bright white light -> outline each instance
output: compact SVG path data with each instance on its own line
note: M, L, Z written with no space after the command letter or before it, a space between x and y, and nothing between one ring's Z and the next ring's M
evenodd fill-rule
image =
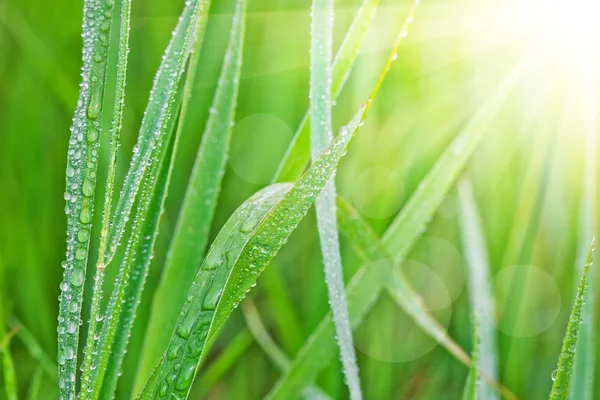
M533 41L540 42L549 48L558 56L576 58L580 61L593 57L600 51L600 3L596 0L546 0L530 2L520 10L520 23Z

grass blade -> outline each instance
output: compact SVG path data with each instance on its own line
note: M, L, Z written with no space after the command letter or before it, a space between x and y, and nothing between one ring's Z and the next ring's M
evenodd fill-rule
M492 290L489 284L490 277L488 256L479 214L475 201L470 180L463 178L458 185L458 189L460 212L460 217L459 221L466 260L470 303L477 327L477 334L480 369L492 380L498 381L497 340L493 323L494 308ZM482 389L481 396L486 399L498 399L497 392L490 385L485 385Z
M100 289L93 291L90 324L84 355L81 385L81 391L85 396L91 382L91 368L94 355L97 316L99 312L104 276L104 254L106 250L114 190L114 182L120 133L122 125L123 112L125 99L125 91L129 46L129 39L131 4L131 0L121 0L120 5L120 23L117 62L117 72L115 86L114 112L110 128L111 135L109 153L110 157L107 174L105 196L100 238L98 262L95 273L95 287Z
M18 329L16 334L18 339L22 342L27 349L31 357L37 361L43 368L46 373L53 381L58 382L57 365L55 361L47 354L34 336L23 324L23 323L15 318L11 318L11 325L13 329Z
M584 175L579 220L579 243L577 251L577 265L584 266L587 247L586 238L593 237L597 232L596 199L597 185L596 181L597 119L595 108L597 97L595 90L589 89L596 86L592 84L586 87L587 98L584 109L585 136L584 140L585 146ZM569 398L573 400L592 400L594 395L594 383L596 340L597 336L595 325L597 316L596 311L597 306L596 301L597 296L595 290L588 290L586 296L582 316L583 320L580 330L573 370L571 390ZM588 276L588 285L595 289L598 274L596 269L592 269ZM576 268L582 274L581 267Z
M129 304L124 303L126 290L133 285L141 291L146 272L136 275L136 279L130 280L135 260L139 261L143 269L149 262L167 187L175 139L169 134L167 140L169 144L165 150L164 138L174 125L171 110L176 102L178 85L190 52L190 44L197 19L198 2L187 3L167 49L156 77L130 168L124 184L134 185L123 190L111 226L117 230L110 235L108 226L103 226L94 290L85 360L83 367L81 398L97 399L103 386L106 393L114 389L134 314L140 293L128 297ZM109 304L106 318L101 335L97 335L97 327L102 318L100 312L100 302L105 268L112 259L138 190L141 185L141 193L133 223L132 232ZM106 190L112 189L116 153L112 152ZM108 199L103 223L107 223L110 210L110 199ZM121 314L124 306L129 310L121 321ZM111 351L114 339L118 340L116 351ZM108 373L108 384L104 385L104 374ZM107 368L111 356L113 361L111 368ZM146 156L150 157L139 166L140 159L144 160ZM127 17L130 11L124 8L123 12ZM121 322L123 330L115 331ZM127 46L119 48L127 53ZM118 120L120 125L120 115L115 115ZM144 227L154 232L143 231ZM147 214L152 206L152 214ZM142 241L141 233L146 233ZM127 26L121 30L129 30Z
M226 372L235 365L237 361L241 358L253 341L252 335L247 330L243 330L234 337L227 345L219 356L209 365L196 382L192 394L192 398L206 398L208 394L209 389L213 387Z
M331 99L334 103L340 95L350 74L357 57L364 38L378 7L379 0L364 0L346 34L333 62L332 69L332 78ZM282 160L272 182L295 181L302 174L310 160L310 142L311 118L310 111L307 111L290 144Z
M555 400L560 400L568 398L578 338L579 336L583 310L587 288L587 279L590 268L593 262L593 254L595 245L593 240L592 242L578 288L567 330L563 343L557 369L553 374L554 381L550 395L550 399Z
M382 248L393 255L397 266L405 257L415 240L420 236L454 180L486 130L487 126L496 115L508 96L518 77L524 62L521 62L511 71L487 101L439 159L385 233L381 241ZM325 350L333 338L330 316L326 316L301 350L288 372L283 376L270 393L270 397L284 399L301 390L307 383L312 382L319 369L326 365L325 361L331 350ZM345 295L349 298L358 298L356 306L349 303L348 309L352 326L357 326L370 308L365 309L364 304L371 305L378 298L373 294L381 288L374 286L368 286L368 280L362 281L359 275L366 275L370 269L361 268L347 287ZM385 278L380 281L396 301L410 301L413 297L404 295L408 290L402 275L395 268L391 277L388 269ZM468 363L469 359L459 347L451 351L464 362ZM372 239L372 235L364 233L359 234L353 233L351 239L360 238L366 240ZM360 253L369 254L374 251L378 254L380 250L371 245ZM417 319L424 324L432 322L429 318ZM440 332L434 325L427 332ZM444 341L445 334L437 339ZM406 307L405 310L412 310L414 307ZM422 313L414 313L419 318Z
M245 28L245 1L238 1L233 19L233 28L209 118L195 162L182 206L162 277L153 300L152 313L146 335L146 350L140 364L137 382L137 388L144 382L152 368L157 362L167 344L196 272L196 268L201 264L204 255L228 154L232 125L234 120L243 54L243 47Z
M334 171L363 117L364 107L362 107L350 124L340 130L339 134L322 156L294 186L284 185L270 186L257 194L243 204L227 222L215 240L193 283L168 346L165 357L159 367L159 374L152 395L167 396L173 394L182 397L187 396L192 381L201 360L207 339L213 336L233 310L239 303L306 213Z
M247 325L254 338L269 357L283 373L289 368L290 360L283 350L279 348L267 331L261 319L255 304L251 299L247 299L242 304L243 314L246 320ZM316 386L308 386L303 392L303 398L308 400L317 399L327 399L330 397Z
M32 378L31 383L29 387L28 398L30 400L36 400L40 398L40 392L44 369L40 364L36 369Z
M334 174L326 185L316 201L317 226L318 228L330 305L336 330L336 335L346 383L349 387L351 399L358 400L362 398L362 393L352 334L350 327L344 288L343 274L337 225L335 204L336 192ZM313 0L312 6L311 41L310 107L311 123L311 158L315 161L333 138L332 131L331 95L332 91L331 55L334 13L332 0Z
M60 394L61 398L73 398L75 394L75 381L77 362L78 341L84 280L89 247L97 167L97 154L99 146L99 133L101 129L102 109L108 54L108 33L112 20L112 3L98 0L85 0L84 5L83 32L83 64L81 70L81 87L79 99L73 120L69 145L66 178L67 189L65 193L67 221L67 253L61 290L59 313L59 329L58 348Z
M479 389L479 381L478 368L481 368L479 354L480 350L479 325L476 311L473 320L473 336L472 340L473 344L472 358L472 364L469 371L462 399L465 400L476 400L480 398L488 399L488 397L482 396Z

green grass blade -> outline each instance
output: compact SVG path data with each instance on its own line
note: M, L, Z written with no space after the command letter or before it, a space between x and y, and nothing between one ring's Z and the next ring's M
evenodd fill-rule
M522 61L505 77L496 89L444 152L404 206L399 214L390 225L382 238L383 243L390 253L394 254L395 259L399 261L404 258L416 240L425 229L428 222L471 155L486 133L490 125L505 103L520 74L524 61ZM419 235L414 234L419 231Z
M115 174L120 133L122 125L123 112L125 99L125 89L129 48L129 39L131 4L131 0L121 0L120 5L120 19L115 90L114 110L110 128L111 135L110 139L109 160L106 183L105 197L100 235L99 253L94 282L94 289L90 314L90 325L87 337L82 370L81 391L85 397L91 383L92 367L96 342L96 320L100 310L100 300L102 296L102 288L104 277L104 255L107 244L114 187Z
M101 127L102 109L108 53L108 33L111 24L113 2L106 2L98 0L85 0L84 5L83 32L83 64L81 70L82 77L80 95L74 117L69 144L66 178L67 189L65 193L67 221L67 253L61 290L58 324L59 369L60 393L61 398L73 398L75 394L79 325L83 295L83 286L89 246L97 168L97 156Z
M20 321L15 318L11 318L11 325L14 329L18 326L18 330L16 334L18 339L22 342L27 349L31 357L37 361L43 368L45 372L53 381L58 382L58 376L57 372L58 370L56 362L47 354L39 343L39 342L27 328Z
M180 80L189 56L199 8L199 0L187 2L180 17L156 75L142 122L137 144L134 148L132 159L121 190L118 203L114 212L109 232L106 250L101 267L106 267L113 258L122 238L126 224L141 186L148 166L152 164L153 160L158 160L164 152L167 133L172 125L172 119L173 107L176 102Z
M140 364L137 381L139 388L157 362L166 346L198 267L202 262L226 164L232 127L234 120L243 55L243 46L245 30L245 1L238 1L233 19L233 26L224 62L205 131L195 162L182 206L162 277L153 300L152 313L146 335L145 344L145 351Z
M558 362L557 370L553 374L554 381L550 395L550 399L555 400L568 399L574 362L579 334L582 321L582 316L588 282L587 281L589 271L593 261L593 254L595 245L593 241L588 253L587 259L578 288L569 322Z
M336 354L335 349L336 343L333 322L329 313L321 322L309 338L292 363L287 371L267 396L267 399L288 399L293 398L315 379L320 370L327 366ZM382 279L377 268L361 268L354 276L347 286L346 294L351 327L356 328L380 295L382 286Z
M40 392L43 376L44 369L40 364L36 369L33 376L29 387L28 396L28 400L38 400L40 397Z
M281 372L285 372L289 368L290 360L283 350L279 348L267 331L258 312L258 310L252 299L247 299L242 304L242 309L248 328L257 342L269 357L276 365ZM308 400L317 399L327 399L330 397L319 388L313 385L309 385L303 391L303 398Z
M478 368L481 368L479 355L480 349L479 324L476 311L472 319L473 321L473 336L472 340L473 344L472 358L472 364L469 370L462 399L465 400L476 400L480 398L486 399L490 398L482 395L479 389L479 381Z
M346 383L349 387L351 399L358 400L362 398L362 393L352 334L349 324L349 319L344 289L343 273L336 217L335 201L336 197L335 178L334 174L316 201L317 226L318 228L330 305L336 329L336 335ZM311 64L310 87L311 143L311 158L316 160L332 139L332 109L331 99L332 87L331 58L334 14L332 0L313 0L311 12L312 17L311 30Z
M121 312L124 308L125 294L129 286L135 286L141 291L143 285L136 286L137 280L128 281L134 267L134 260L139 261L142 269L149 262L167 188L174 142L173 135L167 135L174 123L170 113L177 99L177 91L182 73L190 52L190 44L197 19L198 2L186 4L158 72L138 140L137 149L134 154L128 176L134 176L134 181L141 186L141 193L134 219L131 236L108 307L106 320L102 329L102 334L98 335L98 324L102 319L100 312L100 302L105 268L110 261L120 237L109 246L107 233L104 229L101 239L100 254L94 288L86 357L83 366L82 385L80 397L97 399L104 384L104 374L108 371L109 381L105 393L114 388L122 359L139 295L134 294L127 298L133 304L126 304L128 312L121 321ZM119 211L119 206L112 222L113 226L125 223L131 210ZM130 198L122 195L119 202L121 206L135 199L138 190L131 187ZM148 136L153 145L147 151L149 159L141 165L136 165L140 158L144 159L144 146L148 144ZM114 173L114 162L116 154L112 153L109 173ZM119 339L117 351L111 351L114 339ZM111 188L113 176L109 175L107 186ZM123 323L124 330L116 331L118 324ZM168 145L166 151L163 136L167 136ZM111 356L113 361L110 369L106 370ZM144 273L136 275L143 282ZM105 213L105 221L108 221L108 208ZM102 346L98 349L99 336ZM153 212L148 215L151 206ZM153 129L149 136L148 129Z
M18 400L18 390L16 373L13 358L9 348L10 338L5 345L3 349L0 350L2 353L3 377L4 377L4 389L8 400Z
M350 74L357 57L364 38L378 7L379 0L364 0L346 34L333 62L332 69L332 78L331 99L334 103L341 93ZM309 111L307 111L288 148L282 160L272 182L295 181L302 174L310 159L310 133L311 125L310 120L311 116Z
M111 297L107 312L107 322L103 327L96 365L98 372L95 377L92 399L100 398L101 393L104 400L113 398L128 341L152 256L153 248L158 232L158 228L163 209L172 170L177 137L173 136L162 163L155 163L149 171L151 178L147 178L142 190L129 244L117 280L116 289ZM161 172L155 172L159 167Z
M489 284L490 272L487 250L484 239L484 234L479 214L473 193L470 180L464 178L459 181L458 188L460 215L459 221L467 269L469 296L471 307L476 320L479 343L479 368L491 379L498 381L498 370L496 329L492 321L495 309L493 299L492 289ZM481 397L488 399L498 399L497 392L490 385L485 385L482 389Z
M210 249L204 262L198 271L186 300L167 348L166 356L160 364L158 370L157 384L151 392L153 397L158 395L162 397L175 395L183 398L187 397L197 366L200 360L209 331L209 326L215 314L216 303L220 297L231 267L247 244L252 232L252 223L258 223L289 189L289 185L277 185L265 189L255 195L240 206L223 227Z
M581 203L580 207L577 258L577 266L584 265L587 247L587 238L595 236L597 229L596 203L597 182L596 165L597 159L596 155L597 147L597 119L595 109L597 102L597 96L594 89L588 89L584 112L585 126L585 149L584 174ZM595 325L597 316L596 311L597 307L596 300L597 296L595 290L587 291L582 316L583 320L580 330L573 370L571 390L569 398L573 400L592 400L594 395L594 375L596 362L595 357L597 335ZM595 289L598 275L597 269L592 269L588 276L588 285ZM577 267L579 274L583 273L581 267Z
M244 354L253 341L252 335L248 330L243 330L236 335L227 345L222 352L206 369L198 379L194 386L192 393L192 398L206 398L209 391L229 369L231 369Z
M293 187L286 185L277 185L268 187L244 203L227 222L215 240L193 283L166 351L166 356L161 363L157 383L152 393L162 397L173 394L182 397L187 396L193 379L202 357L207 338L212 337L254 284L259 275L287 240L293 230L305 215L333 173L363 117L363 106L348 126L342 128L339 134L322 156Z
M403 260L416 239L420 236L454 180L462 168L489 124L504 103L517 79L524 63L520 62L501 83L498 88L444 153L390 226L381 240L382 248L394 256L396 266ZM271 393L271 397L284 399L311 382L318 371L323 366L325 357L331 353L324 350L330 341L331 326L327 325L328 316L321 323L320 327L313 333L294 361L290 370L280 380ZM408 288L402 274L395 268L392 276L380 281L397 302L411 301L412 296L405 296ZM346 293L347 298L361 296L354 292L369 293L364 298L364 303L371 305L375 298L367 290L363 291L363 284L359 281L353 286L348 286ZM361 314L349 305L350 319L358 325L362 320ZM467 364L470 360L459 347L450 351ZM428 324L435 321L429 318L420 319L423 313L416 313L412 316L418 318L419 323ZM373 235L353 233L350 237L368 240ZM380 252L372 246L366 246L362 253ZM446 334L438 338L447 346L451 346ZM433 325L427 331L438 332L440 328ZM419 309L407 305L405 310Z
M338 196L338 217L341 229L350 240L353 247L357 254L368 264L379 263L383 266L382 261L389 261L385 268L392 270L387 274L391 279L385 280L383 283L389 294L396 302L415 322L426 333L439 342L452 354L459 360L467 365L471 364L469 358L459 345L450 337L446 331L431 314L423 302L421 297L413 287L404 274L401 268L392 264L392 256L383 246L376 234L371 227L353 207L342 198Z

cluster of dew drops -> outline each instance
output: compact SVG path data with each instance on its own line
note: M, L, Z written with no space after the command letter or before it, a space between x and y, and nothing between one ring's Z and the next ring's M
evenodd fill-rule
M81 323L79 306L85 275L85 265L90 236L93 207L93 196L95 191L101 112L105 65L108 50L110 23L113 5L113 0L86 1L84 8L83 36L83 64L81 74L80 95L74 117L69 144L66 174L65 209L68 224L66 261L62 263L64 270L64 279L60 286L61 314L58 321L59 345L58 361L62 372L69 374L67 383L61 379L61 390L67 384L73 387L75 382L74 367L68 366L75 359L78 327ZM68 396L74 397L70 390Z

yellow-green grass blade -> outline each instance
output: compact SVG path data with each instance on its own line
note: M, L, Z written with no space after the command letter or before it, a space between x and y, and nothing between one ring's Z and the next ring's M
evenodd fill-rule
M362 107L347 127L342 128L330 146L301 179L294 184L276 185L268 187L245 202L226 223L212 245L193 283L160 366L156 384L150 396L173 396L186 397L201 360L207 340L217 332L229 315L255 283L258 277L287 240L294 229L302 219L333 173L362 120L364 107ZM146 393L141 398L150 398Z
M67 217L67 245L66 260L63 264L64 268L63 281L60 286L61 291L58 324L58 349L60 393L61 398L74 398L75 388L79 332L83 294L83 285L88 255L98 161L99 137L101 130L102 110L108 55L109 32L113 17L112 11L113 3L99 0L85 0L84 4L83 31L83 64L81 68L81 81L80 92L71 130L66 173L65 210Z
M485 238L478 209L473 193L471 181L467 178L462 178L458 184L458 192L460 211L459 221L466 263L470 304L477 331L477 335L479 342L479 367L491 380L498 381L498 370L496 329L493 323L494 310L493 293L489 283L490 275L489 259L485 242ZM486 384L481 389L481 397L488 399L498 399L497 393L491 385Z
M207 124L188 185L159 286L154 296L151 316L145 339L145 350L139 365L137 387L141 387L152 368L157 362L167 344L196 272L202 261L225 169L235 112L242 61L245 26L245 1L237 1L228 48Z
M583 271L577 291L571 315L568 324L556 370L552 376L554 380L549 398L553 400L562 400L568 398L577 346L582 320L583 308L588 284L587 280L590 269L593 262L594 242L592 242Z
M332 71L331 101L335 102L340 95L350 74L357 57L364 38L376 12L380 0L364 0L346 34L333 62ZM273 182L295 181L302 174L310 160L310 142L311 116L309 111L307 111L299 126L280 163L274 177Z
M30 383L28 393L28 400L38 400L40 397L40 391L43 378L44 368L40 365L36 368Z
M385 233L381 241L382 248L393 255L394 262L397 266L404 258L417 238L422 234L431 218L447 192L473 151L504 104L518 78L525 61L523 59L514 69L510 71L497 88L445 151ZM279 381L270 393L271 398L287 398L310 383L320 368L326 365L325 355L331 354L324 350L333 338L328 336L331 331L330 320L328 315L307 341L289 370ZM355 309L349 304L350 319L353 326L357 326L366 312L363 304L371 304L378 298L373 293L373 286L365 290L363 281L355 276L345 292L348 298L362 296L353 292L365 293L363 302L357 301ZM380 281L397 301L412 299L406 293L405 281L395 268L392 275L387 267L386 278ZM468 359L462 350L456 349L455 355L467 364ZM422 322L432 322L429 318ZM364 239L370 235L363 235Z
M596 200L597 184L596 164L597 160L596 152L597 148L597 121L596 105L598 100L594 84L586 83L586 99L583 112L585 134L584 143L585 147L584 176L582 183L582 192L579 216L579 224L577 258L577 272L583 273L580 266L583 266L587 248L587 238L596 236L597 230ZM588 285L593 289L587 291L582 314L583 321L580 330L573 370L571 390L569 398L573 400L592 400L594 396L594 388L595 358L597 334L595 324L597 320L596 287L598 273L595 267L588 273Z

